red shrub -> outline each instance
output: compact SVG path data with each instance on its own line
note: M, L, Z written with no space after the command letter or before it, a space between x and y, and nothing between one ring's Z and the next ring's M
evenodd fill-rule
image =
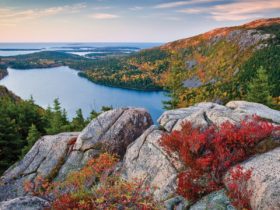
M138 180L131 182L129 182L122 180L121 176L116 174L112 174L113 169L119 160L113 155L105 153L100 155L100 156L89 161L86 166L79 171L76 171L69 174L65 181L49 184L44 180L42 178L36 179L34 183L29 182L25 183L25 190L34 195L40 196L52 200L52 205L51 209L59 210L74 209L85 210L102 209L141 209L145 210L156 209L160 209L159 205L155 202L154 202L149 189L143 189L142 186L143 183Z
M242 166L238 166L233 170L231 170L229 176L226 181L227 182L228 194L229 198L231 198L231 201L234 206L238 209L244 209L251 210L250 203L250 199L249 199L252 193L252 190L248 189L247 185L248 181L251 177L252 173L252 169L248 170L244 170Z
M219 128L213 125L203 131L201 128L192 128L192 124L188 123L182 124L182 131L174 131L170 134L165 135L161 140L161 145L165 148L168 153L174 152L178 152L180 158L188 168L187 170L180 173L178 179L178 193L182 195L186 198L193 201L199 198L203 195L222 187L222 178L226 171L232 166L248 158L252 153L254 146L266 138L269 137L274 129L280 129L275 127L270 123L255 117L252 119L247 119L241 122L240 125L234 125L228 122L224 123Z

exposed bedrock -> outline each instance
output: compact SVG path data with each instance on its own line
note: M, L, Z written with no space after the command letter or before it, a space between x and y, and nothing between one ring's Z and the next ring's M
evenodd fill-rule
M191 107L168 111L164 112L158 120L160 126L152 126L147 130L135 141L128 147L124 160L123 167L123 175L126 179L131 180L137 178L145 180L143 185L154 187L154 195L157 200L165 200L170 198L176 196L176 178L179 172L183 169L183 165L175 155L172 157L166 153L160 145L160 140L163 135L172 131L181 129L181 124L186 121L191 122L194 127L199 126L205 128L212 124L219 126L226 121L237 124L242 120L253 115L257 115L276 124L280 124L280 112L269 108L261 104L253 103L242 101L233 101L224 106L213 103L200 103ZM279 188L279 171L277 171L280 167L280 149L273 151L255 157L258 159L251 159L246 163L260 169L255 171L256 175L252 176L252 184L254 189L259 188L256 192L259 196L258 200L252 197L252 202L254 209L273 209L275 205L279 205L280 197ZM201 209L196 206L204 206L203 200L192 209ZM224 197L224 206L228 206L228 199ZM261 180L272 180L270 183ZM268 183L272 186L267 187ZM268 166L271 161L272 165ZM263 203L268 202L268 204Z
M96 119L91 122L81 133L63 133L51 136L45 136L38 140L32 148L23 159L9 168L0 179L0 201L26 195L23 188L24 181L33 181L38 177L46 178L49 180L63 180L70 171L77 170L83 167L88 160L101 152L107 151L116 153L122 158L128 145L140 136L146 129L152 125L152 120L150 115L145 109L129 108L122 108L109 111L102 114Z

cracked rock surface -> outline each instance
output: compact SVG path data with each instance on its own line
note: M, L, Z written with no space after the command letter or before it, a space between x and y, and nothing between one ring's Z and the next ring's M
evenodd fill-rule
M160 140L162 136L175 130L180 130L183 122L189 121L195 127L201 126L200 127L205 128L212 124L219 126L224 122L228 121L234 124L238 124L241 120L256 114L276 124L280 124L280 112L269 108L260 104L243 101L233 101L224 106L213 103L200 103L194 106L164 112L158 120L159 126L153 126L147 130L135 141L128 147L123 163L123 176L128 180L132 180L136 178L144 180L144 186L156 187L153 192L154 196L157 200L165 200L173 196L176 196L176 178L179 172L183 169L183 166L174 153L172 158L164 150L160 145ZM280 150L274 158L274 166L280 168ZM266 176L265 173L258 174L264 178L270 173L274 173L272 170L268 170ZM257 168L258 166L258 161L254 161ZM280 198L279 189L276 193ZM280 174L279 170L277 173Z
M260 155L258 155L248 160L241 164L246 171L252 169L252 177L248 181L249 188L253 192L251 198L250 196L250 201L252 209L261 210L265 209L276 210L280 210L280 146L278 148ZM225 180L225 185L227 185L226 177Z
M50 206L49 202L45 200L38 197L32 196L25 196L23 197L19 197L8 201L0 202L0 210L39 210L44 209L50 207Z
M115 152L122 158L128 145L140 136L146 129L152 125L152 120L150 115L145 109L135 108L122 108L109 111L102 114L96 119L91 122L81 133L63 133L51 136L45 136L39 139L23 159L8 169L0 179L0 201L2 201L26 195L23 188L24 181L34 181L38 177L47 178L50 180L63 180L69 172L82 168L88 160L102 151Z
M46 178L51 175L55 173L59 168L63 161L67 157L71 145L67 144L73 139L77 138L78 133L62 133L57 135L51 136L45 136L39 139L32 148L26 155L22 160L15 164L6 171L0 180L0 201L17 197L25 195L23 187L24 182L29 181L33 181L36 177L40 176Z
M124 159L124 177L131 181L135 178L139 179L144 180L144 184L150 187L156 187L154 193L155 199L161 200L167 198L171 193L175 191L176 182L176 178L178 171L182 168L182 164L174 158L169 156L159 144L159 141L164 132L159 130L158 130L156 126L152 126L139 138L128 148L126 155Z

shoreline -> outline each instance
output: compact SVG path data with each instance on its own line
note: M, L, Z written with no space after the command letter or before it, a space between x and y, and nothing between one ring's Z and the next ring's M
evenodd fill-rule
M84 78L96 84L101 85L108 87L123 89L128 90L140 91L147 92L168 92L166 91L162 88L145 89L136 88L130 87L126 87L119 85L113 85L107 84L103 82L98 82L100 81L95 80L87 75L87 74L82 71L76 70L79 71L78 76L82 78Z
M44 70L44 69L60 67L67 67L78 72L77 75L79 77L86 79L91 82L96 84L106 86L106 87L117 88L127 90L137 91L146 92L167 92L164 88L160 88L144 89L129 87L120 86L116 85L112 85L97 81L87 75L86 74L84 71L80 70L74 69L68 66L61 65L59 66L55 66L38 68L31 69L33 68L27 69L14 69L21 71L25 71L37 69ZM8 76L8 68L4 70L1 70L0 68L0 79L1 81L4 77ZM1 74L2 72L2 76Z
M4 79L7 75L8 77L8 70L6 69L0 69L0 80Z

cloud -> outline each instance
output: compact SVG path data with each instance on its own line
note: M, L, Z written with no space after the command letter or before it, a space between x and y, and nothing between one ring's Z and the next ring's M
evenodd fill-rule
M171 21L179 21L182 19L178 17L164 17L163 19Z
M188 8L180 10L178 11L183 13L192 14L206 14L210 15L211 18L217 21L235 21L244 20L262 17L265 13L280 9L280 1L278 0L265 0L267 1L259 0L249 0L245 1L241 0L237 0L237 1L231 3L213 6L209 8L200 7L198 8Z
M96 14L92 14L88 17L95 19L101 20L114 19L119 18L119 16L114 14L104 13L94 13Z
M209 9L205 8L186 8L188 9L177 10L180 12L190 14L201 14L206 12L206 14L208 10L209 12Z
M143 10L145 8L140 6L136 6L134 7L129 8L130 10L135 11Z
M107 10L113 8L110 6L97 6L92 8L94 9L92 10Z
M262 16L262 13L280 9L280 1L278 0L265 0L267 1L259 0L255 0L243 1L239 0L239 1L228 4L222 5L218 5L214 7L211 13L213 19L220 21L225 20L241 20L258 17Z
M202 3L206 3L219 1L221 0L191 0L187 1L179 1L167 3L157 4L159 5L154 6L154 8L159 9L164 9L180 7L180 6L193 5Z
M33 9L21 10L13 8L1 8L0 11L0 25L15 25L20 22L27 20L39 19L37 18L52 16L62 14L71 14L79 12L84 8L86 7L86 4L82 3L80 4L68 5L56 7L52 7L44 9Z

